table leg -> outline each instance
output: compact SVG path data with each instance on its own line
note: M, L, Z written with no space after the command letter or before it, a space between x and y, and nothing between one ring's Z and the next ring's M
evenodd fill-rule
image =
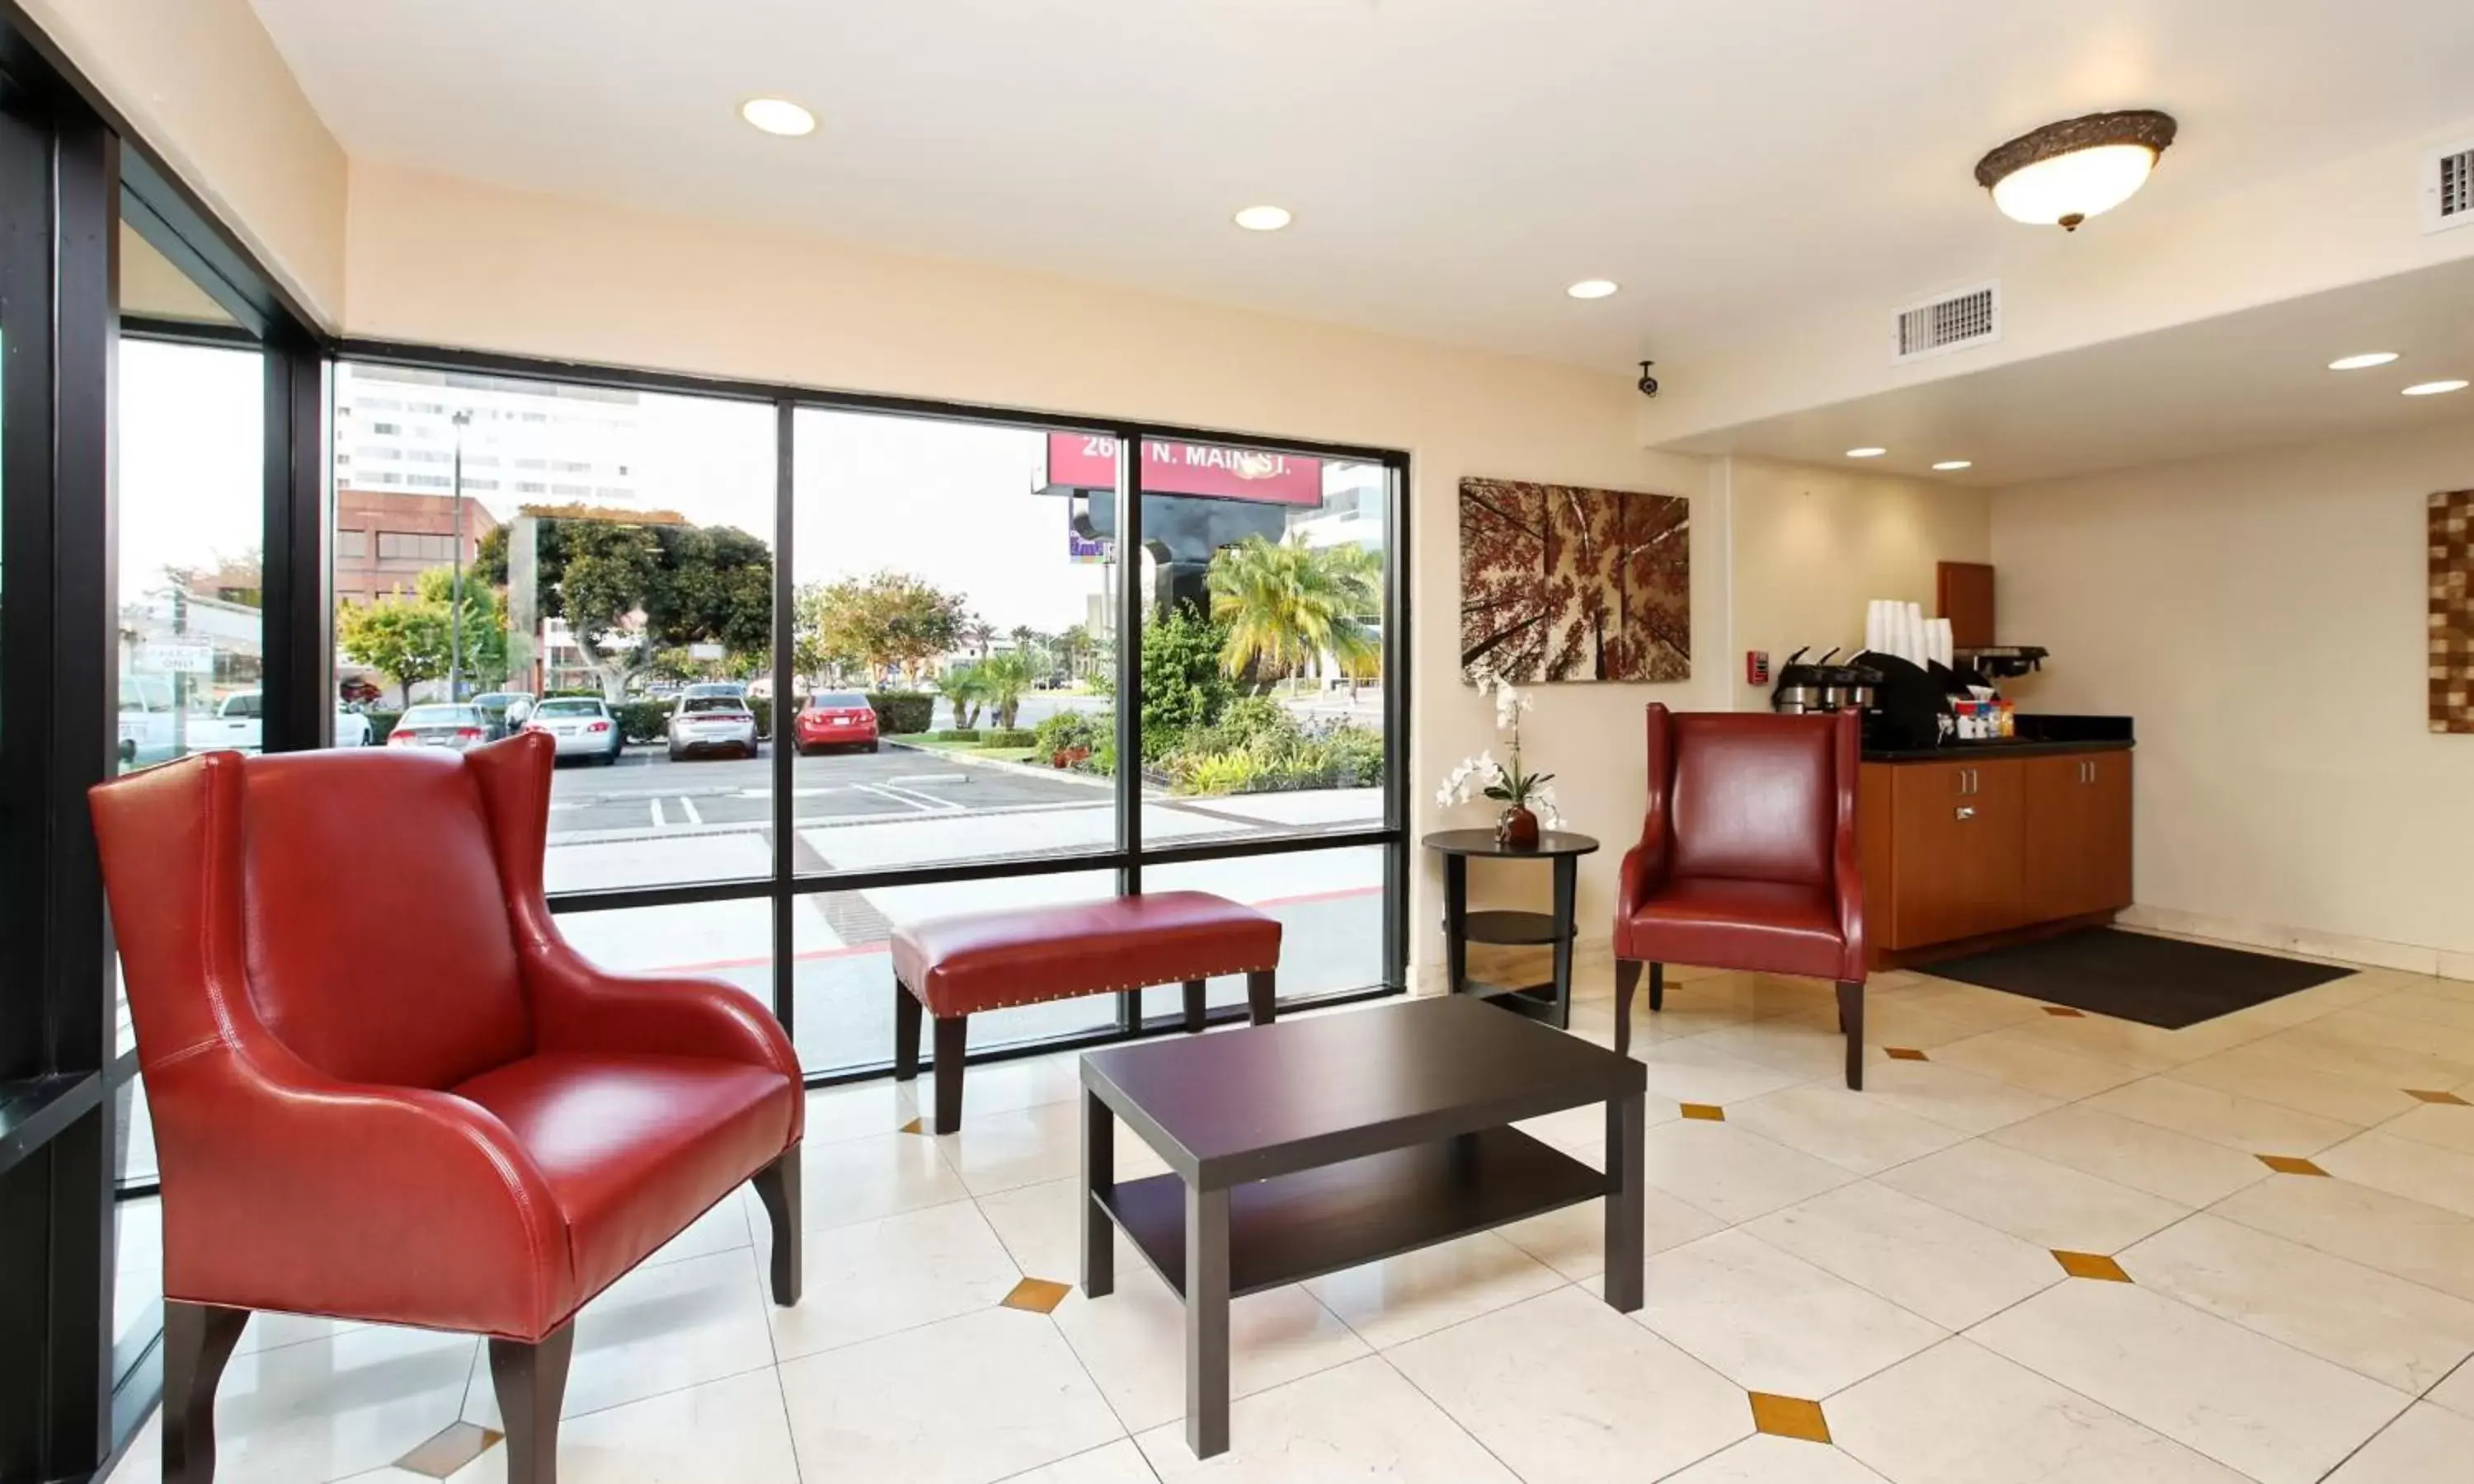
M1644 1116L1645 1093L1637 1093L1607 1103L1606 1162L1612 1187L1605 1201L1605 1301L1623 1313L1638 1310L1643 1304L1644 1247Z
M1466 993L1467 985L1467 859L1457 854L1445 854L1444 859L1444 929L1446 940L1447 993Z
M1087 1298L1106 1297L1114 1291L1113 1222L1098 1202L1101 1193L1113 1191L1113 1151L1115 1121L1111 1110L1097 1094L1086 1089L1083 1097L1082 1259L1081 1284Z
M1555 993L1555 1025L1560 1029L1568 1029L1571 998L1571 972L1576 930L1575 912L1577 856L1559 855L1553 859L1553 919L1556 937L1553 947L1553 982Z
M1228 1189L1200 1190L1188 1184L1185 1192L1185 1266L1186 1435L1191 1452L1200 1460L1214 1456L1227 1449L1229 1425L1229 1274Z

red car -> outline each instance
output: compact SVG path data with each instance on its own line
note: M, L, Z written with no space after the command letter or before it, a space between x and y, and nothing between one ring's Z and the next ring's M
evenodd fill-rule
M878 751L878 723L876 713L863 695L853 692L812 693L803 704L795 718L795 738L798 752L805 756L829 748L861 747L871 753Z

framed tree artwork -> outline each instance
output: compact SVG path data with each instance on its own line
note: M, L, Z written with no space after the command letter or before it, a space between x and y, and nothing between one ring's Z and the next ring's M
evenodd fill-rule
M1690 676L1689 504L1683 497L1483 478L1465 478L1460 484L1461 657L1465 678L1496 677L1519 683L1564 682L1681 682Z
M2429 573L2428 649L2429 724L2433 732L2474 733L2474 490L2434 493L2429 500Z

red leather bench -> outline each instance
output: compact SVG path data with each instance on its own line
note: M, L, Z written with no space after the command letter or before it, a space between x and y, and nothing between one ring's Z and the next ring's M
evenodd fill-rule
M909 1082L917 1076L922 1014L934 1017L934 1133L951 1134L959 1128L968 1017L974 1013L1170 983L1184 987L1184 1029L1198 1033L1203 1026L1205 979L1244 972L1252 1023L1272 1022L1281 927L1275 918L1204 892L1171 892L925 920L895 928L891 945L896 1003L896 1079Z

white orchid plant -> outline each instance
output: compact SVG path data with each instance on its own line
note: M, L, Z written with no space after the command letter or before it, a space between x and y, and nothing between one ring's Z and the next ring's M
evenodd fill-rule
M1476 682L1481 692L1492 695L1497 730L1508 733L1510 762L1495 760L1491 749L1459 762L1446 776L1437 797L1439 803L1446 807L1468 802L1475 796L1496 801L1510 807L1530 809L1549 828L1560 828L1563 822L1552 791L1553 775L1523 770L1520 717L1532 707L1532 698L1498 675L1480 675Z

